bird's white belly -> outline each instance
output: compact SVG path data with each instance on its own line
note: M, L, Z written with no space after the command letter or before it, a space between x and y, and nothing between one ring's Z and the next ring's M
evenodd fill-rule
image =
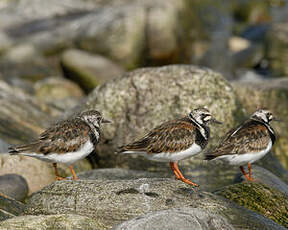
M91 141L87 141L78 151L74 152L60 153L61 154L54 153L50 153L46 155L37 153L19 153L19 154L32 157L39 159L43 161L57 163L61 163L69 165L71 165L77 161L84 158L90 154L93 150L93 145Z
M126 154L124 153L138 154L143 156L149 159L149 160L161 162L173 162L185 159L194 156L192 155L196 155L201 152L202 148L198 145L194 143L194 144L187 149L183 151L171 153L166 153L166 152L154 154L148 154L145 152L141 152L127 151L122 153Z
M272 146L272 142L270 140L270 142L267 147L267 148L259 152L253 152L244 154L236 155L237 154L231 155L226 155L215 158L217 159L221 159L228 162L229 164L234 165L243 165L248 163L252 163L262 158L263 157L271 150Z

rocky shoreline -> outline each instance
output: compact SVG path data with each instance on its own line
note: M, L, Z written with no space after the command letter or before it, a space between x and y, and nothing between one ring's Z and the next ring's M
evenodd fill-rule
M59 0L0 0L0 218L0 230L91 229L137 230L144 229L268 229L288 229L288 128L287 37L288 3L284 1L277 3L258 1L234 1L229 5L217 0L190 1L156 0L96 0L62 0L60 5ZM206 149L197 156L179 162L179 167L184 176L201 186L197 189L175 179L169 164L149 161L140 156L115 154L117 147L134 140L162 122L182 116L198 107L206 107L223 125L211 128L211 138ZM72 181L67 166L59 164L59 173L68 180L56 181L52 165L29 157L8 155L8 146L26 143L34 139L50 125L88 109L98 110L113 123L102 128L101 140L94 152L73 166L80 180ZM239 124L259 107L267 107L284 122L271 124L275 128L277 139L271 152L253 165L252 172L255 182L247 182L238 169L218 162L206 162L203 155L217 145L226 132Z

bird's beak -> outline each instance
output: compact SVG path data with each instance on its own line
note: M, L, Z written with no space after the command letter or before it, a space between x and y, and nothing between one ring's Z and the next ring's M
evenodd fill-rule
M219 121L214 118L213 117L210 121L212 123L217 124L221 124L223 123Z
M283 122L283 120L279 119L274 117L273 120L274 121Z
M112 121L104 119L102 119L102 123L112 123Z

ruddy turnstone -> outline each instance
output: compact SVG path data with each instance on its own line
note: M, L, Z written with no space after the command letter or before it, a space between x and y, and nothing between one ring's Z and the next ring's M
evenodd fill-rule
M166 122L153 129L143 137L127 145L120 147L118 153L137 154L141 155L153 161L164 162L170 162L170 166L174 173L177 179L194 186L199 186L183 176L178 167L177 162L195 155L201 152L207 145L209 138L209 129L208 125L210 122L221 123L215 119L207 109L201 108L194 110L184 117Z
M249 119L239 126L233 129L228 132L223 140L219 145L214 151L205 155L206 160L221 159L227 162L231 165L239 165L242 172L247 179L248 180L253 180L251 173L251 164L256 161L260 159L271 150L272 146L276 140L275 133L273 129L270 124L271 120L280 121L275 118L269 110L264 109L260 109L253 113ZM243 167L242 166L248 163L249 177L246 173Z
M11 147L10 150L11 155L18 154L33 157L48 162L52 162L55 172L57 181L65 178L60 177L57 168L57 163L63 163L69 166L75 181L78 178L74 171L72 166L75 162L88 156L95 148L99 141L100 135L100 127L102 123L110 123L110 121L103 119L102 115L97 110L90 110L78 114L76 117L59 122L42 133L37 140L27 144Z

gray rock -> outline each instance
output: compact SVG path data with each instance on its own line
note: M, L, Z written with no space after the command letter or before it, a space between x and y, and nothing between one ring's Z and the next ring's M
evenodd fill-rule
M264 168L260 167L256 165L253 165L252 168L252 176L255 180L256 178L256 182L261 183L269 187L279 191L287 195L288 197L288 185L284 182L278 177L269 171ZM235 179L235 183L236 182L246 181L245 177L242 173L238 173ZM249 169L245 168L245 172L247 170Z
M25 142L30 140L36 137L38 133L42 132L44 127L47 127L51 119L50 114L52 114L56 111L54 109L40 102L34 98L24 92L18 88L11 87L5 82L0 80L0 104L1 108L0 115L0 138L7 142L11 144L16 144Z
M190 26L185 29L191 32L189 33L193 35L193 43L191 46L191 50L189 54L193 63L203 66L206 66L214 70L223 74L227 78L231 78L231 74L230 74L232 66L231 59L229 54L228 45L229 40L232 34L233 26L233 19L231 9L232 4L225 4L220 0L212 1L214 0L205 0L201 1L188 1L191 12L188 13L189 17L186 22ZM208 12L209 17L205 16Z
M24 204L9 197L3 194L0 194L0 221L5 220L12 217L20 215L23 211L25 206Z
M10 49L5 53L1 57L0 61L0 65L1 73L6 80L11 82L13 78L20 78L25 80L34 82L42 79L49 76L58 74L59 71L56 64L51 64L53 63L46 60L46 59L34 46L26 44L21 44Z
M277 23L272 26L268 33L268 36L266 36L266 52L267 58L269 62L269 65L274 72L274 75L287 76L288 74L288 69L287 64L288 60L287 55L288 49L287 51L288 39L288 28L287 30L288 25L287 18L286 21L281 23Z
M28 186L27 182L24 177L21 176L16 174L7 174L0 176L0 193L4 194L14 199L19 201L23 201L26 197L28 194Z
M256 162L256 164L268 170L278 177L282 179L281 180L287 184L288 184L288 170L285 168L283 166L273 152L271 152L268 154L260 160Z
M263 45L257 44L250 44L250 46L245 49L235 53L231 56L232 68L235 70L241 68L251 68L255 66L259 63L260 63L261 59L263 59L264 55L264 49Z
M0 153L7 152L9 147L9 144L3 140L1 138L0 141Z
M119 75L124 71L120 66L108 59L102 56L98 55L93 55L89 53L79 50L71 49L66 51L62 54L61 61L62 67L64 71L66 77L76 82L87 92L91 91L93 89L98 85Z
M240 226L247 229L281 229L280 226L262 216L240 207L230 202L210 193L193 190L190 186L181 182L169 179L151 178L153 179L125 180L96 180L90 181L86 180L72 181L62 181L54 183L33 195L29 200L24 213L30 215L71 214L69 213L85 215L92 218L102 225L102 229L109 229L113 226L131 218L135 218L141 215L157 211L173 208L182 208L184 207L197 208L209 213L222 216L230 224L236 228Z
M90 230L102 229L102 226L98 224L95 220L84 216L72 214L60 214L58 215L50 215L30 216L32 215L26 216L21 216L17 217L4 221L0 222L0 230L13 230L17 229L26 230L45 230L49 229L66 230L73 230L77 229Z
M13 3L1 10L0 19L3 23L0 29L0 41L1 45L0 50L6 50L15 44L24 43L32 44L38 50L46 54L57 53L65 48L78 47L94 53L99 53L111 58L122 63L125 67L132 68L145 61L143 55L147 53L151 58L160 59L170 59L180 54L179 47L183 47L184 41L188 40L184 26L185 21L178 15L187 9L185 1L161 0L154 1L150 0L144 1L139 0L133 1L130 0L94 1L66 0L60 4L55 0L43 3L36 0L31 1L21 0Z
M194 108L201 107L207 107L218 120L225 121L223 125L215 127L211 127L211 145L215 144L220 136L222 136L227 130L236 125L243 116L243 112L236 96L232 88L226 80L219 74L208 69L187 65L172 65L158 68L145 68L130 72L105 84L98 87L88 96L86 104L82 109L94 108L103 112L104 116L112 120L112 124L106 125L103 129L103 144L98 145L97 162L100 167L114 167L115 165L139 170L148 169L152 171L157 171L162 168L163 164L149 161L142 158L129 155L118 156L117 161L114 153L118 146L130 142L136 138L141 137L144 133L163 122L178 117L186 115ZM183 164L190 165L192 160L187 159Z
M38 82L34 85L35 93L36 98L41 102L50 105L55 108L61 111L66 111L64 110L70 109L74 107L82 100L84 96L84 92L82 90L78 85L71 81L67 79L56 77L50 77Z
M179 229L184 230L202 230L219 229L233 230L235 229L232 225L228 223L227 219L219 215L213 214L208 211L197 208L180 208L178 209L170 209L162 211L155 212L142 216L136 218L125 222L113 228L113 230L138 230L143 229L156 230L160 229L179 230Z
M0 175L12 174L16 174L20 175L24 177L28 184L29 190L29 194L33 193L54 182L55 178L54 170L51 164L41 161L31 157L17 155L11 156L7 154L0 154L0 162L1 166L0 171Z
M160 177L159 173L155 173L144 171L131 170L127 169L115 168L107 168L103 169L96 169L88 171L83 172L78 174L78 177L83 180L100 180L98 179L105 180L103 179L110 180L130 180L142 178L158 178Z
M54 169L52 166L52 163L48 163L43 161L41 161L32 157L17 155L0 154L0 164L1 166L0 171L0 175L11 174L11 173L16 174L23 176L26 180L28 184L29 188L29 195L35 192L52 183L56 181ZM91 170L91 165L86 158L75 163L74 167L73 167L76 173L87 170ZM70 170L66 165L62 164L58 164L59 173L62 177L71 176Z

